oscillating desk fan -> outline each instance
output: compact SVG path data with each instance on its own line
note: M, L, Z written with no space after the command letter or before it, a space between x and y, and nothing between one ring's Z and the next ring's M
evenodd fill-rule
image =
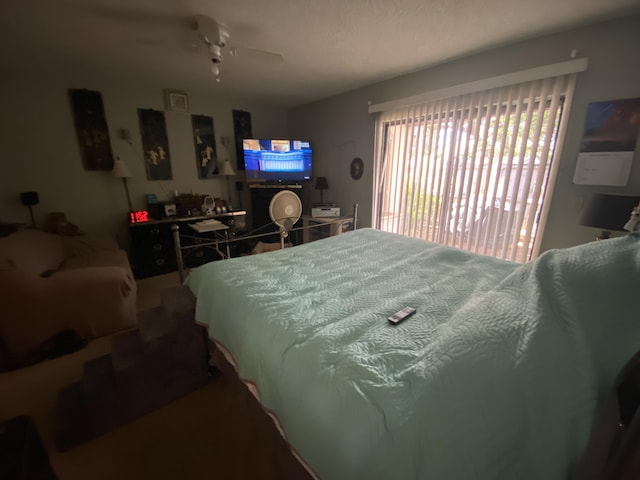
M293 226L298 220L302 212L302 204L300 198L293 192L289 190L283 190L275 195L272 199L269 206L269 213L273 223L280 228L280 234L281 248L284 248L284 240L288 235Z

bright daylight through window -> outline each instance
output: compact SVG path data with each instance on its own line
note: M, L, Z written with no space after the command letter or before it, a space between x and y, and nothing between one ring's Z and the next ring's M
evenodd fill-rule
M563 75L429 102L381 113L377 121L374 226L379 229L419 238L513 261L524 262L532 257L558 136L566 93L575 75Z

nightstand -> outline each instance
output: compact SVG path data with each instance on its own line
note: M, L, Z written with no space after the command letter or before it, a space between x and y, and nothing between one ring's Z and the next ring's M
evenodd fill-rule
M312 241L337 235L350 230L353 228L353 216L327 217L313 217L310 215L303 215L302 217L304 230L303 231L303 243L307 243Z

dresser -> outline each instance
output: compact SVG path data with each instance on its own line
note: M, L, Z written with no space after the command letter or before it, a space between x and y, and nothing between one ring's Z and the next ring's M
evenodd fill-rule
M235 211L216 215L168 218L160 220L152 220L142 223L129 224L130 255L133 270L136 278L143 278L172 272L177 270L177 263L175 253L175 246L173 238L172 225L178 225L181 236L181 245L186 246L196 246L196 248L190 248L182 255L186 267L191 268L221 258L213 249L205 247L197 248L198 243L209 243L211 236L207 234L197 234L188 224L208 219L215 219L230 227L225 231L230 239L246 231L246 211ZM237 255L238 245L231 241L230 246L231 257Z

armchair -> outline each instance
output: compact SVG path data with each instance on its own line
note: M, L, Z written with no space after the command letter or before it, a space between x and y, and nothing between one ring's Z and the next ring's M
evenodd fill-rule
M0 338L9 352L18 358L29 355L49 339L63 330L73 330L86 339L91 339L136 325L136 285L125 252L117 248L115 242L90 243L86 237L63 237L29 229L19 231L7 237L0 238Z

